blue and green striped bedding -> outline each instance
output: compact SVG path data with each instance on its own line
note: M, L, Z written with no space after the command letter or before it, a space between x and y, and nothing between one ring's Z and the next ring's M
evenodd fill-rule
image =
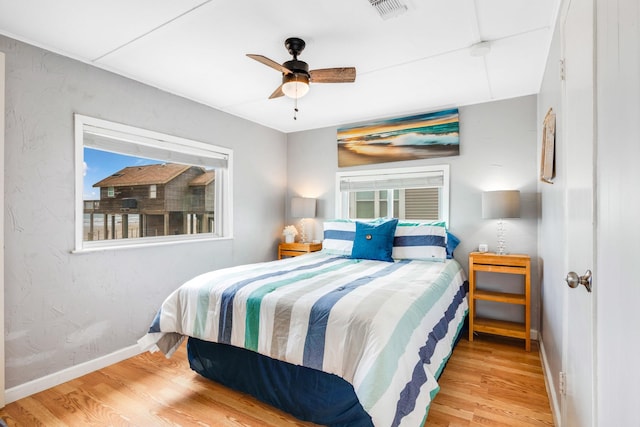
M165 300L146 335L138 341L144 349L156 347L170 356L185 336L242 347L273 358L337 375L352 384L360 402L376 426L420 426L424 421L431 400L439 390L437 378L448 358L468 308L464 272L456 261L437 262L412 260L389 262L361 260L318 252L278 261L239 266L210 272L188 281Z

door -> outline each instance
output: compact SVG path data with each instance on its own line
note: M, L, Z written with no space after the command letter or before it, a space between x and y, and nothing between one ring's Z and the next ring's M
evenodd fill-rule
M5 93L5 57L4 53L0 52L0 239L0 329L2 339L0 339L0 408L5 406L5 398L4 394L5 388L5 377L4 330L4 235L4 150L4 120L5 116L4 111L5 103L4 99Z
M562 55L564 59L564 79L562 95L563 161L561 167L565 168L565 214L566 234L565 271L584 275L588 269L593 271L595 278L594 261L595 229L594 215L595 209L594 176L595 123L594 22L594 0L567 0L563 6L561 21ZM558 285L564 287L564 331L562 360L566 392L561 400L562 422L563 427L587 427L595 425L595 406L594 371L595 337L594 294L597 290L597 282L593 280L593 292L589 292L585 286L579 285L575 288L570 288L558 277Z

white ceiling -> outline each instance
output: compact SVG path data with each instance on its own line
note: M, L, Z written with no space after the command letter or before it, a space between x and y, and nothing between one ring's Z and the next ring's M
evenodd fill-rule
M367 0L227 0L0 0L0 33L5 35L82 61L284 132L292 132L472 104L538 93L560 0L403 0L409 10L400 16L383 20ZM307 44L299 59L308 63L311 69L352 66L357 68L356 83L312 84L309 94L298 101L298 119L293 121L294 100L285 97L269 100L268 96L281 84L281 73L247 57L247 53L261 54L281 63L291 58L283 45L287 37L301 37ZM481 41L491 41L491 51L484 57L471 56L470 47Z

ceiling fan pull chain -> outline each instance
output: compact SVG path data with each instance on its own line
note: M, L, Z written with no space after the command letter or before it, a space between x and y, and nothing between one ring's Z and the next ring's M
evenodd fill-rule
M299 110L298 111L297 104L298 100L296 97L294 100L294 114L293 119L296 120L297 120L297 114Z

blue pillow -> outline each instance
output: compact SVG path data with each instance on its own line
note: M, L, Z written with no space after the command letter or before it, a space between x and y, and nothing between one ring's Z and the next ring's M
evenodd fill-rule
M454 251L460 242L460 240L455 236L451 233L447 231L447 238L446 249L447 259L452 259Z
M392 254L395 232L398 219L392 219L381 223L370 223L356 222L356 229L351 258L355 258L393 262Z

